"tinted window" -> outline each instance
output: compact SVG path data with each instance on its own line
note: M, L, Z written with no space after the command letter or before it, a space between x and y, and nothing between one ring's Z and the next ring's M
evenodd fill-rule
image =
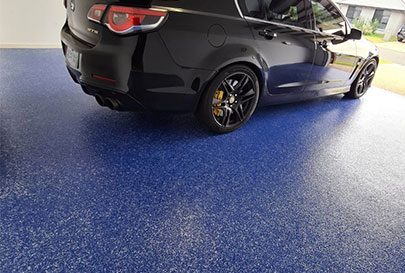
M310 28L310 23L305 9L309 6L309 2L306 0L244 0L245 5L247 13L246 15L252 17L265 20L306 28Z
M329 33L334 34L342 34L342 35L346 33L346 23L344 19L334 5L327 0L311 0L312 8L314 15L316 28L320 31Z
M263 1L261 0L244 0L244 2L246 9L247 13L244 15L251 17L261 19L265 19L265 15L263 7Z

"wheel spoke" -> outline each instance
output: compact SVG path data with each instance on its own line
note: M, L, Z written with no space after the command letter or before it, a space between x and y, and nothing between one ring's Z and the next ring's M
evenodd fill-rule
M239 120L242 121L244 120L245 116L244 110L242 104L235 110L237 111L235 111L237 115Z
M358 94L362 94L364 90L364 83L362 83L358 85L357 92Z
M249 96L255 95L255 91L252 89L250 89L246 91L241 93L240 95L242 95L242 98Z
M234 87L229 83L227 79L222 82L224 83L222 83L226 91L228 96L230 96L234 91Z
M366 80L370 80L374 78L375 74L375 72L370 73L367 77Z
M233 113L233 110L231 108L227 107L226 106L224 113L222 125L225 127L229 126L230 121L232 113Z
M256 95L254 91L252 90L250 90L250 91L246 93L246 94L242 96L242 104L246 104L245 103L250 101L254 99L255 99Z
M236 91L242 91L244 87L248 84L249 80L249 76L245 74L244 74L242 79L240 80L235 88Z
M370 68L372 69L368 70L368 72L365 77L363 85L364 85L363 89L364 88L363 92L365 92L369 87L370 86L373 79L375 75L375 73L374 66L370 66Z

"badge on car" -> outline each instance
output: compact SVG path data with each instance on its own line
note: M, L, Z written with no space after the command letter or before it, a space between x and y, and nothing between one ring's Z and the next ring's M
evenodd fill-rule
M97 35L99 34L99 31L91 28L87 28L87 31Z

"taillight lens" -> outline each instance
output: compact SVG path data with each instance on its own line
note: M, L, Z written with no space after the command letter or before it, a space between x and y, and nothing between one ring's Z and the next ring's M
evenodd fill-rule
M88 13L88 19L95 22L104 24L112 31L119 34L125 34L149 31L154 29L162 25L167 17L168 13L166 10L150 8L140 8L120 6L110 6L102 23L101 21L107 9L107 5L97 4L92 6Z
M93 5L89 11L87 16L89 20L99 23L101 23L101 20L105 11L107 7L107 5L99 4L95 4L97 5Z
M112 6L108 11L106 22L106 24L110 30L116 33L121 34L125 34L133 32L139 32L151 30L156 28L161 25L164 21L167 15L167 11L158 9L149 9L128 7L118 6Z

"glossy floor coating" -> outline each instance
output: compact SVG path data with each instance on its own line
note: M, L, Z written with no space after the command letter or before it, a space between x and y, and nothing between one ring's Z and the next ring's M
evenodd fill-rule
M405 97L374 88L362 101L345 100L340 96L308 102L259 109L248 125L233 134L216 136L199 127L191 115L119 113L100 108L69 79L60 50L0 50L0 272L298 272L313 271L344 272L402 272L405 264Z

